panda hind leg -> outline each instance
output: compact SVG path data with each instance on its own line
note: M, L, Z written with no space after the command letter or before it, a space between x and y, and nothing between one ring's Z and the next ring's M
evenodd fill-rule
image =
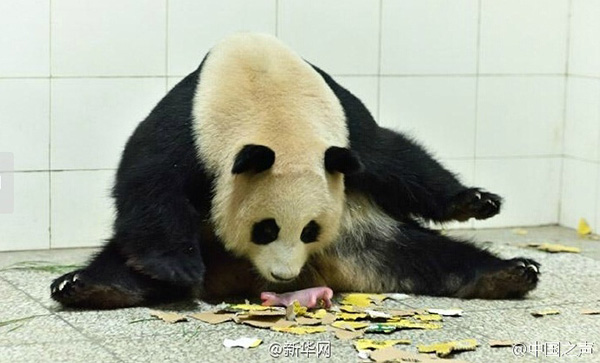
M177 286L166 282L155 280L132 269L125 264L125 259L119 254L114 246L109 243L91 262L87 267L70 272L54 280L50 286L52 299L67 307L95 309L112 309L151 304L164 301L166 297L173 300L188 297L191 293L191 287Z
M427 290L427 285L434 286L434 291L426 291L432 294L464 298L503 299L522 298L537 286L540 272L540 264L531 259L521 258L504 259L468 241L464 241L441 235L436 232L427 230L412 231L408 234L414 239L408 244L428 257L423 262L430 266L427 272L419 272L428 278L426 284L420 286ZM431 280L437 280L439 284L431 284Z
M479 272L475 278L457 291L454 296L465 298L483 298L487 299L518 298L524 297L527 293L535 288L539 280L540 268L540 264L534 260L523 258L515 258L508 260L502 260L500 266L489 268Z
M504 259L470 242L448 237L431 230L405 224L397 227L394 238L385 238L374 236L367 238L363 248L340 251L336 257L342 261L337 268L348 271L344 277L345 287L351 290L356 287L365 291L414 293L423 295L489 299L506 299L523 297L537 286L541 266L535 261L523 258Z

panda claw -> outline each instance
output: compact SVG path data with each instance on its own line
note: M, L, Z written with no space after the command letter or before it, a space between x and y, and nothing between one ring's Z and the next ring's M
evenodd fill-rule
M68 282L69 281L65 280L63 281L59 284L58 289L60 291L62 291L65 286L66 286Z

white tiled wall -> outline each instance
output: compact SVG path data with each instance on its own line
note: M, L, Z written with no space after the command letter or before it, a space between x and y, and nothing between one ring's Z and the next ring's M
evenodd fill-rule
M50 196L52 201L51 208L51 229L52 233L51 248L91 246L98 243L101 238L108 238L114 213L112 203L108 198L114 177L115 172L111 170L91 170L87 171L73 171L51 172L51 187Z
M479 69L481 73L498 74L563 74L565 69L567 36L568 32L568 12L569 0L481 0L480 33L480 62Z
M490 157L557 156L561 154L564 104L564 77L554 76L486 76L480 78L478 96L478 116L476 141L476 153L478 157Z
M0 250L52 248L98 245L109 236L113 210L108 195L119 156L128 136L166 91L198 65L206 52L219 38L236 31L259 31L277 35L307 59L335 76L339 82L359 96L382 124L409 133L422 142L465 182L499 192L507 199L503 215L486 222L468 223L463 226L503 226L563 223L571 226L582 216L599 228L600 114L600 2L594 0L303 0L235 0L209 1L177 0L23 0L0 2L0 152L15 153L15 206L13 214L0 214Z
M166 34L168 40L167 50L168 76L183 76L188 74L198 66L209 48L220 39L235 31L254 31L272 34L276 34L277 12L277 2L273 0L254 0L250 1L236 0L202 1L194 0L168 0L168 23Z
M567 85L566 92L566 102L564 148L564 160L562 177L560 223L575 228L580 218L585 218L595 231L600 230L600 63L600 1L592 0L572 0L570 12L571 12Z
M290 0L279 0L278 4L277 27L277 35L306 59L333 74L356 75L372 75L378 73L379 65L379 37L380 1L350 0L306 0L302 1Z
M461 74L474 75L477 70L478 17L479 7L477 0L465 0L443 1L437 0L403 1L386 0L382 1L381 36L381 73L386 75L439 74Z
M112 169L116 168L125 143L139 122L143 120L165 93L165 80L158 78L60 78L52 81L51 143L51 168L61 170Z
M50 73L49 61L50 55L50 35L49 31L50 17L50 0L21 0L17 1L0 1L0 47L1 51L0 62L0 77L28 77L32 76L43 77L48 77Z
M155 75L164 76L166 65L166 0L103 0L99 1L57 0L51 2L51 72L53 76L151 76Z
M423 141L428 149L436 155L446 158L473 158L476 126L476 77L472 76L459 77L437 76L435 77L386 77L381 80L380 114L379 121L384 126L404 131L419 140Z

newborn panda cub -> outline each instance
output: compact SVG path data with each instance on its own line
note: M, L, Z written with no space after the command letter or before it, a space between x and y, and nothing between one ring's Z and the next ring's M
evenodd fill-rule
M125 146L113 191L117 211L112 237L86 267L57 278L51 285L51 297L65 306L92 308L116 308L189 298L218 299L232 295L251 297L265 291L273 292L264 296L266 303L278 303L276 292L326 286L334 291L395 292L467 298L519 298L536 287L540 264L524 258L503 259L468 242L448 237L426 227L424 221L443 222L490 218L499 212L502 198L477 188L465 187L416 142L397 132L378 126L362 102L323 71L309 63L272 36L257 34L237 34L222 40L206 56L198 68L174 87L139 125ZM322 288L300 293L308 302L332 294Z

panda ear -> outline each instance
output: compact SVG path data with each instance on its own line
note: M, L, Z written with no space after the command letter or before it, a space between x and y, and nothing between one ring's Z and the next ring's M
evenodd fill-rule
M232 171L233 174L238 174L251 171L251 172L258 173L271 168L275 160L275 152L271 149L262 145L247 144L238 153L235 159Z
M347 148L332 146L326 150L324 159L325 163L325 168L329 173L338 172L349 175L350 174L354 174L360 172L365 168L359 157L355 152Z

